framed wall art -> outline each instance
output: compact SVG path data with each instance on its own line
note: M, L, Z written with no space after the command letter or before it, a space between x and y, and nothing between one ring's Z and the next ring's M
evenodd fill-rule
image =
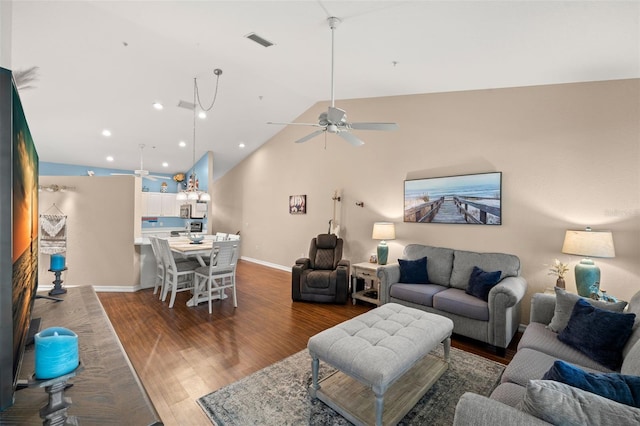
M289 198L289 214L306 214L307 210L306 195L291 195Z
M486 173L408 180L404 181L404 222L462 224L501 225L502 221L501 200L502 173L498 172Z

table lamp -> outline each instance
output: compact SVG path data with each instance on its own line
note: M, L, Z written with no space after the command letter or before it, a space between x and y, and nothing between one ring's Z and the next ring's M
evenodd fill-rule
M388 222L375 222L373 228L372 239L381 240L377 247L377 256L378 264L383 265L387 264L388 254L388 248L387 244L385 240L391 240L395 239L395 227L394 223Z
M586 256L575 267L575 275L577 291L580 296L588 297L593 293L599 293L600 277L600 269L595 264L591 257L607 258L611 258L615 257L615 252L612 235L611 231L593 231L588 226L585 231L569 230L566 231L562 252L568 254Z

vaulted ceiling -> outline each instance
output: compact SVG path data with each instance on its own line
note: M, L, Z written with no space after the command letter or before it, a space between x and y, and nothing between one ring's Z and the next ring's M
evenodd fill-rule
M16 71L39 67L34 87L20 93L41 161L131 170L139 168L139 144L145 144L144 167L150 171L170 173L187 170L192 164L193 112L177 106L180 101L193 102L193 78L197 78L201 102L205 107L213 101L216 79L212 70L221 69L217 99L206 120L196 120L196 158L208 150L214 152L214 179L219 177L282 129L267 121L292 121L316 102L330 99L331 33L326 19L333 15L343 20L335 32L335 105L342 99L634 78L640 77L640 6L638 2L598 1L113 1L14 1L12 5L11 66ZM275 44L266 48L244 37L253 32ZM349 121L374 121L351 110ZM152 103L161 102L165 109L157 111ZM103 128L111 130L111 137L101 136ZM177 145L181 139L188 144L183 149ZM310 131L300 128L300 138Z

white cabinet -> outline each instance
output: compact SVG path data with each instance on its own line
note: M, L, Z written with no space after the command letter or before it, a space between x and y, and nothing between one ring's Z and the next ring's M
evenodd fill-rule
M179 217L180 215L179 206L176 199L177 194L173 193L161 193L161 208L162 216L166 216Z
M177 193L165 193L143 192L141 199L142 216L179 217L179 206L176 200Z

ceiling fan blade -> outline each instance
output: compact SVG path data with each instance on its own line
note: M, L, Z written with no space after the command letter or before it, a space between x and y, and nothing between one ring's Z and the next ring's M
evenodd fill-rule
M338 124L342 122L344 120L346 120L346 113L345 111L338 108L333 107L329 107L327 115L327 119L330 123L334 124Z
M326 131L323 129L321 130L317 130L306 136L302 138L295 141L295 143L302 143L307 141L318 135Z
M163 176L157 175L151 175L147 177L152 177L156 179L169 180L173 179L170 177Z
M357 123L350 123L349 126L351 129L360 130L374 130L393 131L398 129L400 127L395 123L385 123L363 122Z
M338 134L338 135L354 146L359 146L364 145L364 142L358 138L354 135L346 131L342 131L336 134Z
M142 179L147 179L152 181L156 181L157 180L155 176L148 175L144 175L140 177L144 178Z
M324 127L317 123L304 123L284 122L268 122L265 124L282 125L298 125L305 126L322 127Z

